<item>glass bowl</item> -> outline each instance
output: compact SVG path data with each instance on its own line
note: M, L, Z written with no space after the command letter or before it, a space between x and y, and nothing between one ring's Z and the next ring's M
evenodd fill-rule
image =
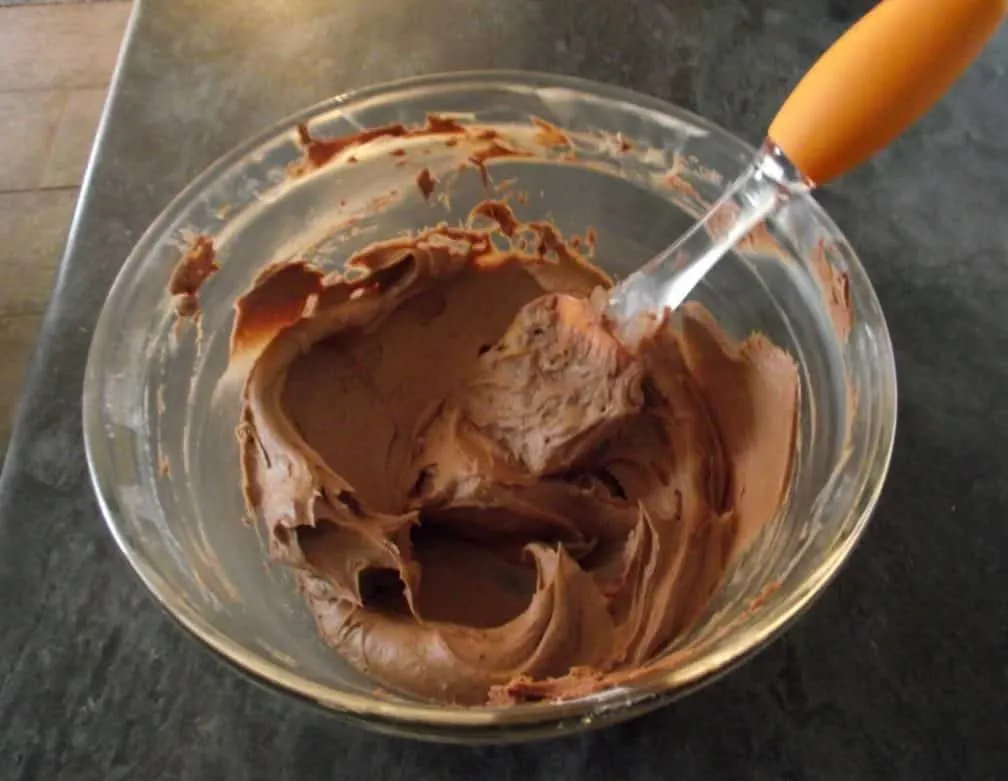
M753 149L713 124L666 103L625 90L556 76L519 73L475 73L419 78L338 97L303 112L258 135L218 161L177 197L142 237L114 283L95 331L83 390L84 431L91 476L108 525L125 556L155 597L192 634L254 679L380 731L445 741L505 741L550 736L610 724L660 706L730 670L782 631L821 592L854 547L878 498L891 454L896 418L896 381L891 343L878 300L857 257L837 227L811 197L795 201L721 263L694 294L735 338L760 330L795 357L801 376L800 439L785 505L730 568L703 619L667 648L675 663L632 684L568 701L474 708L447 706L382 692L324 645L288 570L268 564L264 541L244 520L236 439L238 398L217 388L226 366L234 303L265 263L297 255L336 269L353 250L375 240L446 220L460 220L487 191L477 169L452 174L459 161L416 138L406 159L360 149L356 165L338 159L312 173L292 178L289 170L303 157L294 127L306 122L315 137L336 137L392 122L421 126L429 112L460 115L465 123L493 126L518 143L543 129L529 118L546 120L569 134L578 153L495 159L487 168L496 191L522 191L514 208L526 219L549 217L567 234L598 233L594 261L619 279L674 240L752 157ZM202 317L198 326L177 323L167 287L180 255L197 233L213 237L221 268L200 290ZM831 278L845 280L853 314L846 338L831 318ZM451 200L426 202L415 185L421 164L452 184Z

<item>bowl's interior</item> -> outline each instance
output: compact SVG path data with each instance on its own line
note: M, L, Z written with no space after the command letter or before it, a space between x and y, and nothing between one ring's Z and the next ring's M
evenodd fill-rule
M879 489L888 459L895 418L895 388L891 349L878 303L848 244L811 199L795 202L771 224L769 234L726 259L694 294L736 338L759 329L796 358L802 376L801 440L787 505L733 568L704 620L673 645L683 660L672 671L631 691L609 692L563 705L538 704L500 710L452 708L374 694L375 683L355 672L323 644L287 570L268 564L262 536L245 524L234 430L239 407L236 392L217 386L226 365L234 302L266 262L298 255L336 269L352 251L375 240L442 221L458 221L487 193L476 170L462 171L452 183L450 203L425 201L414 183L424 165L447 181L465 152L416 139L405 161L362 150L356 165L334 163L296 181L287 177L287 166L300 157L291 120L222 160L176 200L138 245L115 285L95 335L85 388L85 431L95 483L109 522L122 548L153 592L186 626L227 657L275 684L343 711L407 723L448 726L525 724L625 710L648 695L684 690L721 670L765 642L825 584L857 538ZM521 218L550 218L566 233L598 232L594 261L619 278L670 243L747 163L752 151L724 132L674 108L628 93L555 78L511 75L430 79L333 102L305 113L316 136L336 136L394 121L420 125L428 112L465 112L467 122L495 125L516 138L533 131L529 114L548 120L578 137L579 161L501 159L489 167L495 183L528 196L512 202ZM222 269L201 289L202 325L176 328L166 281L193 233L213 236ZM855 320L848 340L840 341L824 306L822 281L810 259L817 255L849 278Z

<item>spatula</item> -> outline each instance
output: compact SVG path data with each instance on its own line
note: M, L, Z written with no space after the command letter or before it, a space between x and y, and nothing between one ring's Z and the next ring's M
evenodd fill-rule
M773 120L762 148L745 173L732 184L707 214L676 242L611 290L608 311L617 321L625 323L642 310L676 309L717 262L754 228L792 198L844 174L884 147L930 108L973 61L1008 12L1008 0L883 0L833 44L796 86Z

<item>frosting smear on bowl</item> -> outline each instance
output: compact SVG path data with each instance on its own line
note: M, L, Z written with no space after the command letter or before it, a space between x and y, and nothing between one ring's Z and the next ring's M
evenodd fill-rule
M477 705L572 697L627 681L660 663L661 654L704 610L736 552L778 512L787 490L796 436L800 378L792 358L758 333L738 344L725 337L707 311L691 303L673 315L641 319L631 343L618 339L592 292L611 284L547 223L520 224L505 205L477 206L486 229L442 227L373 245L350 259L343 274L330 274L299 260L269 266L240 300L232 340L232 366L245 375L239 437L245 501L268 529L273 556L294 568L323 638L347 661L386 687L440 702Z

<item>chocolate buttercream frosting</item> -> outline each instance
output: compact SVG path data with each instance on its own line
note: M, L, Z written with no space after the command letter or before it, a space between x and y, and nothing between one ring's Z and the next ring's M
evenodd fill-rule
M293 568L323 637L343 658L385 687L440 702L474 705L572 697L628 681L661 663L664 649L699 618L738 549L777 513L787 489L796 434L799 380L792 358L758 334L734 344L703 308L690 303L673 315L641 318L631 342L618 338L595 291L611 283L546 223L521 225L503 204L481 204L473 214L495 223L488 229L442 227L376 244L352 257L343 274L328 274L302 261L269 266L239 302L232 340L232 364L246 374L238 435L246 502L268 529L273 556ZM532 238L530 252L501 248L504 235Z

